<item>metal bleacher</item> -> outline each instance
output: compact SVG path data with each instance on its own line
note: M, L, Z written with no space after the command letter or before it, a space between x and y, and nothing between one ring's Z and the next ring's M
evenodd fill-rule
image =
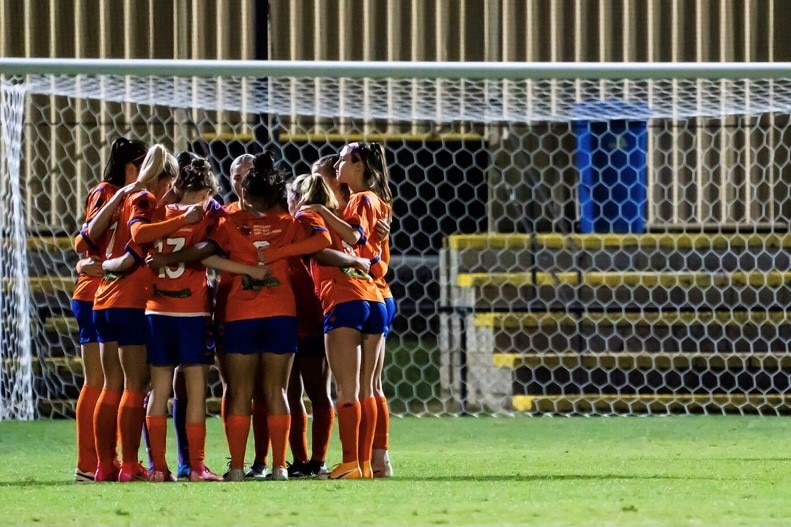
M791 408L785 394L789 389L791 324L791 264L791 234L704 234L665 233L661 234L483 234L448 236L442 256L442 303L446 307L442 325L443 386L470 408L537 413L744 412L785 412Z

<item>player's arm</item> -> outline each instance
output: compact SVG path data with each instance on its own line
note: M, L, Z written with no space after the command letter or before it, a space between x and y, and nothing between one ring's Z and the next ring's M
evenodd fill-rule
M126 196L141 189L138 183L133 183L123 187L116 192L90 221L85 225L81 231L80 236L89 240L96 240L107 230L112 222L113 216L118 207L123 201Z
M99 277L103 275L102 262L94 259L93 257L89 256L89 257L80 259L76 265L76 269L77 273L95 277Z
M101 265L104 272L113 273L122 273L134 267L139 263L137 258L128 251L121 256L103 261Z
M280 259L306 255L312 255L330 247L333 242L326 230L324 232L316 231L302 239L278 248L267 248L262 251L263 262L269 264Z
M217 249L216 245L208 241L203 241L170 253L157 253L149 254L146 260L146 264L153 269L158 269L165 266L186 262L200 261L217 253Z
M310 205L304 208L319 213L326 223L328 227L338 234L343 241L350 245L356 245L364 236L362 230L351 225L332 211L322 205Z
M217 270L234 274L247 275L256 280L263 280L270 274L270 269L264 264L253 265L243 264L218 255L212 255L202 260L202 263L207 267Z
M135 222L130 227L130 231L132 239L137 245L145 245L167 236L185 225L198 222L203 216L203 208L199 205L193 205L187 209L185 213L169 219L158 222L149 223L142 221Z
M367 273L371 270L371 260L353 255L333 249L325 249L311 256L321 265L332 267L357 268Z

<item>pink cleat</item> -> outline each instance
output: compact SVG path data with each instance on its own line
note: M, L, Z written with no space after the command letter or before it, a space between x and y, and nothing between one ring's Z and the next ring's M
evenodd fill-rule
M205 482L224 481L223 477L220 476L214 473L206 467L204 466L196 470L197 469L192 469L189 478L190 482Z
M114 466L111 470L103 470L101 467L96 470L94 477L94 482L114 482L118 481L119 473L120 472L119 468Z
M162 482L166 479L164 473L160 471L150 471L145 468L139 463L134 463L131 467L123 466L123 464L118 477L118 481L121 482L145 481L154 482Z

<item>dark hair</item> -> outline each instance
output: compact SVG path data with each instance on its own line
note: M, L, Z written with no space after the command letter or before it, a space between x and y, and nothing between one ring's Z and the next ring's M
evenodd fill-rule
M181 151L176 157L178 164L179 169L185 168L187 166L195 160L204 159L194 153L189 151Z
M372 191L384 202L389 205L392 203L392 192L389 186L389 171L386 160L385 150L381 144L372 142L360 142L350 145L350 151L353 162L363 161L364 165L364 177L366 182Z
M213 194L218 193L218 186L216 178L212 172L210 164L208 160L198 156L189 152L181 152L177 157L179 169L173 185L174 191L180 196L187 191L197 191L211 189Z
M253 166L243 178L242 187L250 200L255 201L264 211L276 205L287 207L286 192L286 177L283 171L279 170L275 167L274 155L269 151L255 155Z
M116 186L121 186L125 185L126 172L126 164L133 163L139 168L146 155L148 148L144 142L136 140L131 140L125 137L119 137L113 141L112 145L110 158L104 169L103 180Z

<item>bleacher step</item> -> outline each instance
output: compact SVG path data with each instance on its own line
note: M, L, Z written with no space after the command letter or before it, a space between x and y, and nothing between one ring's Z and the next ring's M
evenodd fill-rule
M543 414L600 413L699 413L706 411L737 413L791 413L791 395L778 393L756 394L734 394L712 393L705 394L675 393L671 394L606 394L541 396L517 395L512 397L511 402L514 411Z

